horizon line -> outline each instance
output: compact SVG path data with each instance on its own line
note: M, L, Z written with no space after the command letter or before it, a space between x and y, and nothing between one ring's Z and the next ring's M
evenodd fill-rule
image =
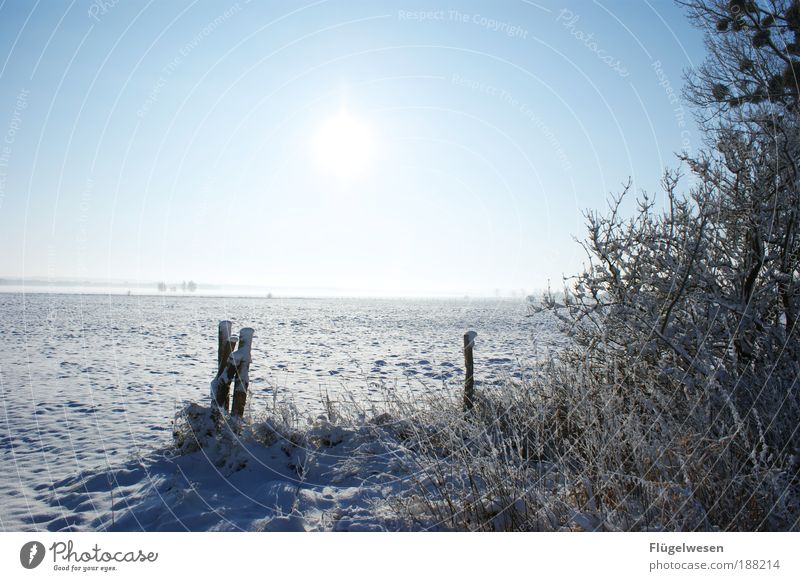
M68 278L55 278L39 276L0 276L0 292L8 293L69 294L112 295L161 296L197 296L287 298L327 298L331 297L352 298L523 298L545 292L547 287L512 288L500 287L461 289L409 289L399 290L362 287L287 285L271 285L247 283L207 283L190 280L183 280L168 282L155 279L149 280L102 279L94 277ZM187 291L182 285L193 281L196 286L196 291ZM161 282L167 286L166 290L154 290Z

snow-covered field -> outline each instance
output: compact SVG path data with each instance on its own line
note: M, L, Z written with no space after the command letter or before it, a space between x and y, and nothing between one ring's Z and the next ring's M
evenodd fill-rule
M291 401L298 410L318 419L311 431L327 442L333 429L320 415L322 398L379 402L392 392L425 395L455 388L463 381L462 336L468 328L477 331L475 380L480 389L524 374L531 361L564 342L547 315L527 316L523 301L487 300L286 299L28 294L0 294L0 389L3 404L0 419L0 530L147 530L391 528L388 524L354 518L374 497L392 493L394 461L391 451L374 449L368 431L339 433L336 453L312 461L278 441L265 445L239 442L235 452L221 456L205 450L175 457L172 442L173 417L186 400L208 404L208 386L216 367L216 322L231 319L235 329L251 325L255 330L248 415L256 415L276 401ZM369 482L369 472L383 474L381 482ZM353 463L368 451L371 455L368 463ZM234 467L237 458L250 459Z

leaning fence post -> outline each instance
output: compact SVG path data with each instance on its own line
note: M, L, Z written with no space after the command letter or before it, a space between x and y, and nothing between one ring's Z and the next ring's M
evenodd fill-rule
M243 416L249 384L249 368L251 361L251 348L254 331L252 328L242 328L239 334L239 347L231 356L236 367L234 387L233 402L231 413L232 416Z
M228 362L228 358L235 348L237 340L236 337L231 335L232 327L231 321L224 320L219 322L218 339L218 366L215 378L211 385L212 399L218 406L226 410L229 408L229 396L231 377L223 376Z
M474 377L473 350L475 339L478 334L474 331L468 331L464 336L465 379L464 392L464 410L468 411L472 409L474 405Z

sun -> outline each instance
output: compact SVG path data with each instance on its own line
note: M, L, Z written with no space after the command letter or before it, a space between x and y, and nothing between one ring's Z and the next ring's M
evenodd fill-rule
M317 167L326 172L339 178L351 178L361 174L368 170L374 158L375 148L375 142L373 132L368 123L346 111L342 111L335 115L325 120L316 133L312 141L312 156Z

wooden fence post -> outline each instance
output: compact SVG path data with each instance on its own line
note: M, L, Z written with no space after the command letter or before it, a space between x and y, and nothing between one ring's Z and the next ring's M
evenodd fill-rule
M218 367L216 376L212 384L212 398L216 404L226 410L229 409L230 401L229 394L231 381L228 377L222 378L227 365L228 358L235 348L237 340L236 337L231 335L232 325L231 321L224 320L219 322L218 341Z
M464 336L465 379L464 392L464 410L468 411L472 409L474 405L474 375L473 350L475 339L478 334L474 331L468 331Z
M251 349L254 332L253 328L242 328L239 334L239 348L231 355L236 368L234 387L233 403L230 415L243 417L249 383L249 368L251 361Z

